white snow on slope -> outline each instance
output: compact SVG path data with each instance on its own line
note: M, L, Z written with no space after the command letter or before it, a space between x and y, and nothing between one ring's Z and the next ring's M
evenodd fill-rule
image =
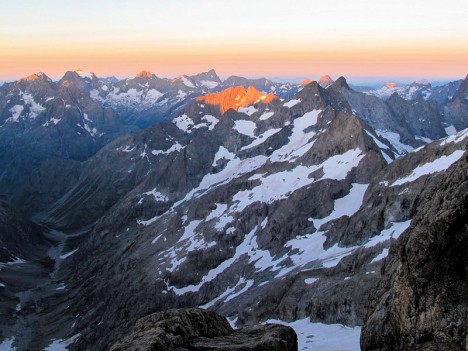
M231 300L236 297L240 295L249 289L253 286L254 282L253 280L247 280L242 276L234 286L228 288L220 295L209 302L199 307L207 309L215 305L219 301L224 300L223 304L224 303Z
M326 250L322 247L327 239L324 232L316 232L314 233L294 238L288 241L285 245L285 247L290 247L289 252L294 252L293 254L285 255L283 259L288 257L293 261L293 266L289 267L285 267L278 273L276 277L281 277L298 267L300 267L310 263L316 261L316 267L323 267L328 268L336 266L342 258L347 256L354 252L359 246L349 247L341 247L336 244Z
M238 112L246 114L250 116L254 113L258 111L254 106L249 106L247 107L240 107L238 108Z
M65 254L61 255L60 254L60 259L65 259L71 256L77 252L78 250L78 248L74 250Z
M268 119L274 115L274 112L266 112L262 114L259 118L260 121L263 121Z
M94 75L93 73L84 71L82 70L76 70L75 72L82 78L92 79Z
M168 149L164 151L162 150L153 150L150 152L154 155L167 154L169 154L173 152L178 152L186 147L178 143L177 143L175 144L174 144Z
M233 153L232 153L224 147L222 146L220 146L218 151L215 155L214 160L212 165L215 166L216 166L217 162L222 159L229 160L234 160L236 157L237 156Z
M33 119L37 117L41 112L45 111L46 108L38 103L36 103L32 95L27 93L20 93L26 105L29 105L30 111L28 115L29 118Z
M361 327L349 327L338 324L311 323L307 317L306 319L298 320L289 323L279 320L271 319L266 321L269 323L276 323L286 325L292 327L295 331L298 337L298 351L360 351L360 341Z
M308 176L317 170L322 169L324 174L320 179L333 179L340 180L344 179L350 170L358 165L360 161L364 156L359 148L357 148L340 155L336 155L331 157L320 164L311 166L304 166L300 165L291 170L276 173L260 178L261 184L250 190L243 190L236 194L233 198L234 205L233 209L238 212L242 211L251 204L257 201L267 203L286 198L295 191L305 186L313 183L319 180ZM355 188L366 191L361 185ZM355 198L359 197L356 194Z
M185 114L181 115L181 116L174 118L172 122L180 129L185 132L191 133L190 132L189 128L194 125L194 123L192 119Z
M128 108L134 108L139 111L144 109L149 108L156 104L157 102L164 94L155 89L144 90L146 89L139 90L132 88L125 92L120 92L120 88L114 87L113 91L109 92L105 99L100 96L98 91L94 89L90 91L90 97L94 100L103 102L107 102L110 106L117 107L122 106Z
M389 147L383 143L367 130L364 131L373 139L377 146L381 149L389 149Z
M66 340L59 339L55 341L43 350L44 351L68 351L68 346L72 344L79 338L81 334L77 334L73 336Z
M456 150L451 154L447 156L442 156L435 160L419 166L415 168L411 174L403 178L397 180L389 186L396 186L404 184L410 182L412 182L423 176L444 171L461 158L465 152L465 150Z
M6 120L9 121L18 122L18 120L24 108L22 105L14 105L13 107L8 110L12 113L12 116Z
M399 222L392 222L388 228L381 231L379 235L374 236L367 241L363 247L368 248L373 247L388 240L393 239L398 239L401 234L407 229L408 229L411 223L411 219L407 221Z
M446 145L450 143L458 143L462 141L466 138L468 137L468 128L463 130L462 130L459 132L448 137L443 140L440 144L442 146Z
M303 155L314 145L314 141L310 141L316 134L314 131L304 132L307 128L316 124L318 117L322 110L314 110L309 112L308 112L301 117L296 118L293 122L292 134L290 135L288 144L275 151L271 156L271 161L284 161L288 160L291 162Z
M376 256L370 263L378 262L379 261L387 257L389 252L389 250L388 248L384 248L381 253Z
M400 141L400 135L397 133L389 131L380 130L376 130L377 135L386 139L387 139L399 154L405 154L414 151L414 149L412 146L404 144Z
M49 126L50 125L57 125L61 120L61 118L55 118L53 117L49 119L50 120L43 124L41 124L45 127Z
M157 188L155 188L150 191L143 193L145 195L149 196L153 196L154 201L159 202L165 202L169 200L169 198L160 192L155 189Z
M312 219L314 226L317 230L324 224L341 217L345 215L350 217L358 211L362 205L365 193L369 185L370 184L360 184L354 183L351 188L349 194L339 199L334 202L334 209L329 215L324 218L320 219Z
M210 89L212 89L216 88L219 84L220 83L213 81L204 80L200 81L201 85L206 87Z
M183 84L187 86L188 87L192 88L196 88L196 87L190 80L183 76L181 79L182 79Z
M256 137L254 141L252 143L245 146L240 149L241 151L245 150L250 149L259 145L265 142L268 138L282 130L281 128L276 128L278 129L271 129L266 131L260 135Z
M209 124L208 130L213 130L216 125L218 124L219 120L215 117L211 115L206 115L201 119L207 121Z
M233 122L235 123L234 128L236 130L240 133L248 136L252 137L256 136L254 132L256 128L256 124L254 122L245 120L237 120Z
M235 262L242 257L246 255L249 257L249 261L254 263L257 270L263 270L269 268L273 259L268 251L259 249L256 239L255 233L256 229L253 229L250 233L245 236L244 240L236 249L234 256L224 261L219 265L208 272L197 285L191 285L181 288L170 286L167 288L178 295L182 295L189 292L196 292L206 283L211 281L221 274Z
M449 126L445 128L444 128L447 135L450 136L457 133L457 131L453 124Z
M12 345L15 339L12 336L11 338L3 340L0 344L0 351L13 351L18 350ZM2 286L1 284L0 286Z
M283 106L290 108L301 102L301 100L299 99L293 99L283 104Z

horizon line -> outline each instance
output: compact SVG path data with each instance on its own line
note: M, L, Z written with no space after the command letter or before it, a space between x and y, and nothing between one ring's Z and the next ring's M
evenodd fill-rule
M162 74L158 74L151 70L143 69L133 74L118 74L112 75L96 73L94 70L85 70L79 68L72 70L67 70L60 74L48 74L44 71L38 71L27 74L20 74L13 76L4 76L0 78L0 83L12 83L28 77L30 75L42 73L44 74L55 82L59 81L68 72L74 72L81 71L94 74L98 78L115 78L119 80L131 79L136 77L141 71L147 71L159 78L166 79L176 79L183 76L190 77L199 74L208 72L212 70L217 74L221 81L223 81L232 76L250 79L268 79L274 82L285 83L296 83L310 78L313 81L318 81L321 77L329 75L334 80L343 77L352 84L376 83L397 83L406 84L416 82L447 82L465 79L468 75L464 76L446 75L448 76L430 75L424 77L413 75L368 75L324 74L319 74L315 73L302 75L294 74L289 75L287 74L280 75L276 74L266 75L255 75L238 73L226 74L218 74L215 68L211 68L193 73L185 73L173 75Z

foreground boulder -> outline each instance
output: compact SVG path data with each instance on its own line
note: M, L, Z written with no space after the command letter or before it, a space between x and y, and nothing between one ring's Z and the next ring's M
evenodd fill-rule
M382 271L383 278L375 293L371 294L369 307L361 335L361 350L440 350L468 350L468 182L468 161L466 155L436 183L426 189L419 214L415 217L409 230L401 236L391 252Z
M181 350L199 351L218 350L273 351L294 351L298 350L296 334L292 328L275 324L269 324L236 330L232 329L227 320L214 312L194 308L173 310L153 314L138 320L132 332L111 347L111 351L124 351L137 350L142 351L149 350Z

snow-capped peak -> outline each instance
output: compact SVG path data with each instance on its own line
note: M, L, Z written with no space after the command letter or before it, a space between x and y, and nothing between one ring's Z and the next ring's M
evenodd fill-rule
M94 73L90 72L83 71L82 69L78 69L74 71L82 78L89 79L93 79L95 77Z

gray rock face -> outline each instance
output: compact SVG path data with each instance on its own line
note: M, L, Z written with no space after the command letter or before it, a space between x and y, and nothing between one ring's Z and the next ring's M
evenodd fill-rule
M89 93L92 84L96 84L97 78L82 78L75 72L67 72L59 83L53 83L45 74L35 75L10 84L2 90L0 97L0 164L0 182L1 194L30 214L57 199L72 183L76 178L73 174L77 162L85 160L95 153L104 145L115 138L133 129L122 125L113 111L105 108L90 98ZM49 171L55 174L60 170L56 186L46 189L40 183L50 183L50 177L41 175ZM31 188L34 183L39 188ZM29 201L30 196L35 201Z
M13 261L20 259L34 259L39 257L35 254L42 248L43 250L51 244L43 235L41 228L20 214L17 210L13 208L4 201L0 200L0 264Z
M391 251L382 270L383 277L377 289L370 294L370 300L361 338L361 346L363 350L463 350L467 349L468 321L468 281L466 273L468 266L467 253L468 247L468 160L466 156L437 181L423 191L419 214L414 219L410 228L397 242Z
M453 125L457 130L465 125L466 121L466 116L468 116L468 75L463 81L455 94L452 99L445 105L444 110L445 119L447 123Z
M271 324L237 330L233 330L225 318L213 312L199 309L183 309L181 310L171 310L151 315L138 320L133 331L122 340L113 345L110 349L111 351L150 350L165 350L170 351L181 350L202 351L215 350L276 351L297 351L297 337L293 329L286 326Z
M62 261L57 273L66 287L60 293L61 305L49 306L47 317L61 315L44 333L43 346L51 339L77 337L69 349L107 350L139 319L151 313L170 309L202 306L237 320L237 326L251 326L274 318L289 322L306 318L314 322L341 323L352 326L361 325L365 314L366 295L378 284L382 261L394 240L407 228L418 213L422 191L440 177L449 164L456 163L467 147L466 130L401 157L395 148L396 142L390 143L378 135L370 123L395 116L386 103L373 96L362 97L349 89L343 77L325 89L313 81L289 100L274 99L267 103L257 101L236 111L231 108L221 115L219 107L196 100L179 112L174 120L161 123L132 136L120 138L110 143L81 165L66 191L55 204L35 217L50 227L73 231L66 247L74 254ZM367 111L368 121L353 109L353 99L383 114L376 116ZM173 84L195 85L209 77L180 77ZM134 81L154 79L150 72L142 72ZM403 131L414 138L402 115ZM55 330L66 319L67 327ZM387 125L396 127L398 123L391 121Z

